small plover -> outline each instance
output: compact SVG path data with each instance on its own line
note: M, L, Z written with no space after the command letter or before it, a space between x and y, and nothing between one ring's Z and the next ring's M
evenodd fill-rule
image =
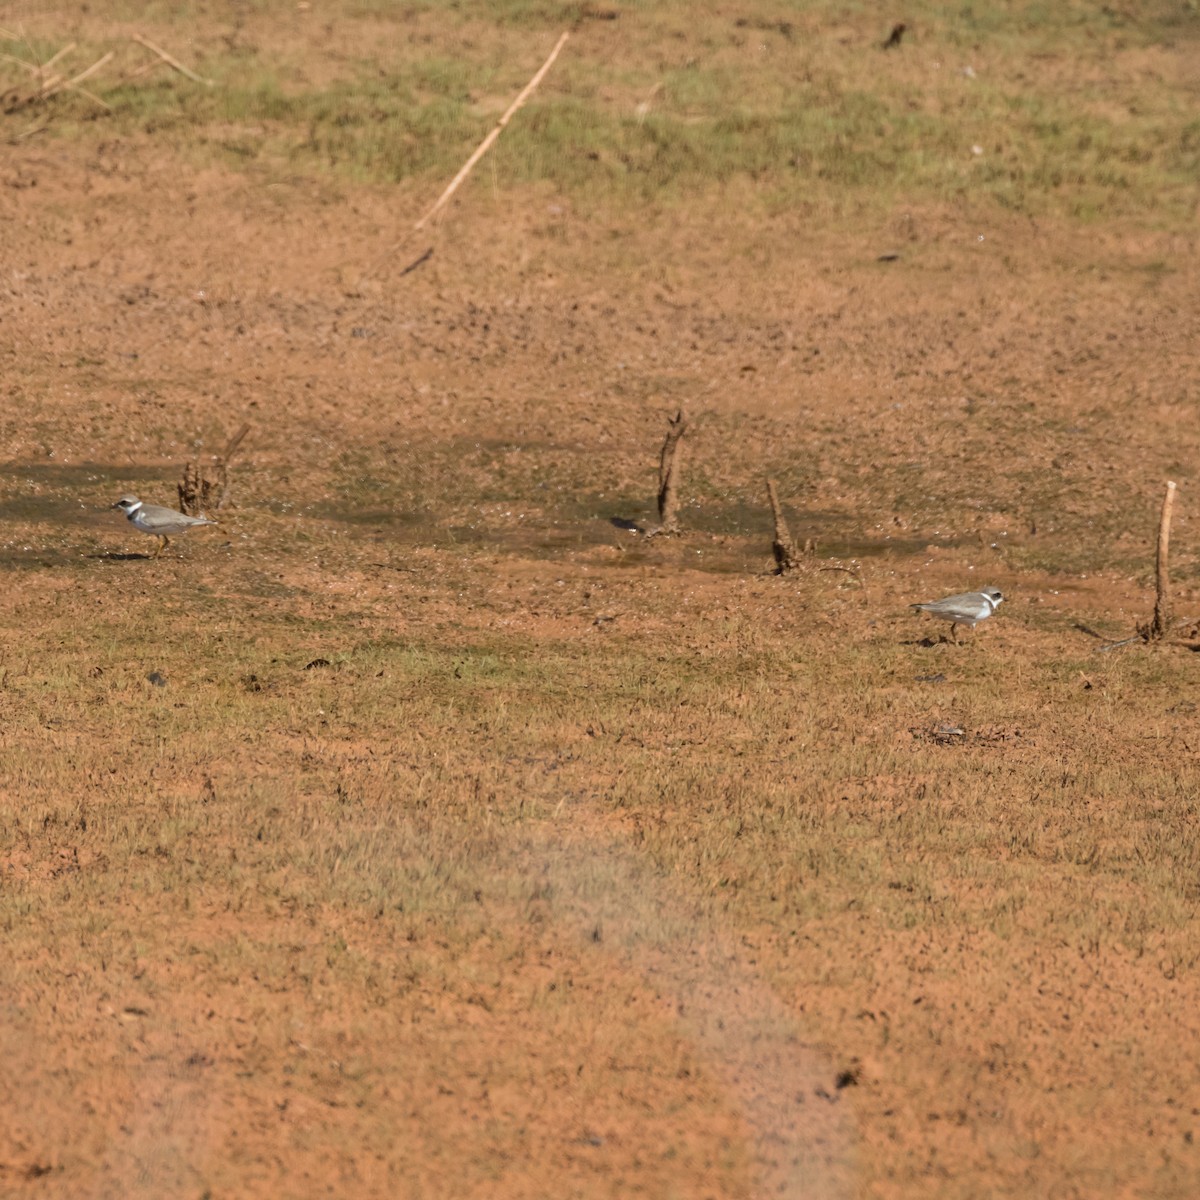
M933 602L917 603L910 606L915 610L925 611L938 618L951 621L951 635L957 643L957 626L961 624L974 629L977 623L993 615L1003 598L999 588L987 587L979 591L955 594Z
M131 524L140 531L159 538L159 545L153 556L157 558L169 543L169 536L177 535L195 526L214 525L218 522L205 518L193 517L163 506L145 504L133 495L123 495L112 507L123 511Z

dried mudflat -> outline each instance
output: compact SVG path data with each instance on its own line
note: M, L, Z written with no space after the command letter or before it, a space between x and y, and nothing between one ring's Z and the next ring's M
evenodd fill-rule
M29 139L8 149L0 174L5 409L0 424L0 725L0 905L6 944L0 1050L0 1189L15 1195L1191 1196L1200 1188L1196 659L1186 650L1139 647L1099 656L1091 631L1118 638L1149 614L1152 534L1163 479L1177 479L1176 603L1181 616L1200 609L1195 552L1197 277L1195 233L914 207L853 228L701 196L689 207L596 221L545 191L471 191L426 242L402 234L423 198L412 190L188 166L154 138L83 144ZM214 452L244 419L252 424L221 526L181 538L163 560L107 506L124 490L169 503L184 460ZM620 524L651 522L658 440L677 405L691 412L682 538L646 540ZM1010 598L967 646L940 645L907 603L991 582ZM819 539L809 571L770 575L766 475L777 477L797 535Z

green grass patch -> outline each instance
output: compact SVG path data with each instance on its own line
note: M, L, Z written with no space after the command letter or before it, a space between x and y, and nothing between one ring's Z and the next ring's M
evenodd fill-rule
M877 46L877 20L868 9L829 5L797 16L785 7L762 5L753 17L705 14L685 22L670 5L626 6L603 40L586 21L541 89L494 149L494 181L504 188L545 183L588 209L683 204L702 192L748 183L768 207L860 211L906 202L977 202L1029 214L1050 213L1088 220L1126 213L1174 219L1189 211L1200 151L1194 85L1173 78L1184 30L1164 23L1169 7L1140 21L1075 5L930 6L908 15L915 30L900 52L886 54ZM100 88L114 112L101 115L81 96L60 95L49 110L55 136L88 140L140 135L168 142L185 154L245 166L388 183L449 178L536 66L527 31L572 23L582 11L575 5L509 4L495 7L487 24L452 6L415 6L397 14L381 6L355 5L342 14L336 54L312 71L324 48L304 23L282 39L254 36L211 41L194 65L217 82L210 90L170 74ZM49 58L56 44L45 35L3 47L22 58ZM1122 55L1153 51L1160 56L1155 74L1123 64ZM265 30L276 8L266 4L245 14ZM183 32L162 13L166 36Z

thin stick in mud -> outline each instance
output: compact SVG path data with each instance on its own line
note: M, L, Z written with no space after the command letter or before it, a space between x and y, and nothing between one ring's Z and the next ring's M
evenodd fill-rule
M679 409L674 417L669 419L660 457L658 504L659 525L652 533L673 535L680 532L678 521L678 498L679 482L682 472L682 439L688 428L688 422L683 410Z
M1168 481L1160 515L1156 559L1156 599L1153 619L1149 627L1147 640L1160 640L1166 637L1170 623L1169 552L1170 525L1176 485L1173 481Z
M785 515L778 499L776 484L773 478L768 478L766 482L769 503L771 508L774 526L772 549L776 564L776 573L781 575L800 568L802 561L787 524Z

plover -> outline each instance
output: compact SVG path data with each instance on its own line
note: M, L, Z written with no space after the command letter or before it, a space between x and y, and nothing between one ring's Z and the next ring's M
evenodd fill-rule
M957 626L961 624L974 629L977 623L993 615L1003 598L999 588L987 587L979 591L955 594L933 602L917 603L910 606L915 610L925 611L938 618L951 621L951 634L957 644Z
M159 545L153 556L157 558L169 543L169 536L177 535L195 526L214 525L218 522L205 518L193 517L163 506L145 504L133 495L123 495L112 507L123 511L131 524L142 532L160 538Z

